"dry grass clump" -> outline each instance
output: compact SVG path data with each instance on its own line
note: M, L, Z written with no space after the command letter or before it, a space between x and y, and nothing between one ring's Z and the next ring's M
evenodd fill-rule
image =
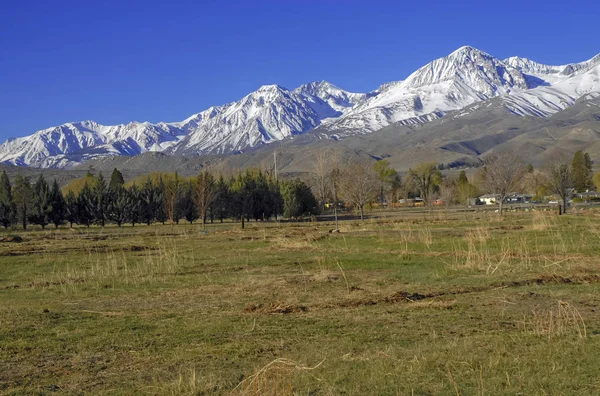
M279 396L288 395L294 395L292 384L293 375L301 373L306 373L315 370L323 364L324 360L312 367L302 365L292 360L284 358L278 358L269 363L261 368L241 382L231 393L234 394L259 396L266 395L275 395Z
M539 336L550 338L562 336L575 336L579 338L583 338L587 337L586 325L582 316L577 308L569 302L559 300L554 308L539 310L533 310L531 316L523 321L524 329L527 332Z
M117 282L129 285L138 285L142 283L155 280L161 276L177 273L180 269L183 261L181 251L172 245L161 243L156 249L152 249L151 253L140 256L135 256L130 253L146 250L133 247L119 250L115 249L107 251L90 248L82 260L52 273L49 280L40 284L53 284L60 285L64 288L74 288L84 283L88 286L100 286ZM42 260L49 259L42 255Z
M552 228L556 227L556 216L553 212L534 211L532 215L532 223L531 228L535 231L545 231Z
M314 243L315 239L314 237L309 235L288 237L290 236L285 236L276 237L271 240L271 246L276 249L279 249L285 251L293 250L294 251L300 251L313 250L315 247Z
M224 388L214 376L206 376L198 375L195 368L191 368L191 369L180 371L175 381L169 384L158 386L161 394L180 395L187 395L191 396L215 393Z

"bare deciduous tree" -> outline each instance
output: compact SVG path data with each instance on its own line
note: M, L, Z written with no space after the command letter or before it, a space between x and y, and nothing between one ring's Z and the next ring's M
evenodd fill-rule
M449 208L452 203L456 200L457 192L457 184L455 180L445 180L440 187L440 197L444 206L447 215L447 213Z
M571 169L568 163L562 163L556 164L551 167L548 173L548 183L550 190L560 198L562 202L562 211L558 214L566 213L568 200L573 190L574 181Z
M343 198L359 210L361 220L364 220L364 206L368 203L376 199L379 189L379 184L378 177L373 168L373 164L366 160L359 160L349 163L343 171L341 187L341 191Z
M484 183L489 193L498 195L499 207L499 214L503 215L503 203L509 195L517 190L527 169L526 165L518 155L512 152L509 152L490 155L485 161L485 176Z
M325 210L325 204L327 199L328 193L329 160L331 156L330 150L320 150L316 155L313 171L313 175L315 186L316 197L321 208L321 210Z
M331 160L330 169L328 174L329 184L329 189L330 195L333 201L334 215L335 224L336 230L339 230L337 210L339 201L340 189L342 181L342 174L341 163L340 159L338 155L332 155Z
M217 189L216 182L212 174L207 171L204 171L199 174L196 181L194 193L194 196L201 222L202 220L203 227L205 226L207 213L209 206L212 204L216 197Z
M432 195L441 182L441 175L435 163L425 163L419 165L413 169L409 169L409 176L415 188L420 194L425 204L430 207L432 203L431 201Z
M165 212L169 220L171 225L173 225L174 221L177 200L181 186L179 177L176 172L173 177L165 177L164 182L164 188L163 203Z

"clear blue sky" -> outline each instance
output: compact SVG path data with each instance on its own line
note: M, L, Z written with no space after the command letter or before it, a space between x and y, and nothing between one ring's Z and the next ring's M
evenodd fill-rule
M305 82L325 79L347 90L368 91L387 81L402 79L417 68L462 46L468 44L502 58L514 55L525 56L540 62L558 64L585 60L600 52L598 25L600 1L582 0L553 4L547 1L402 1L304 0L176 1L132 0L76 1L4 1L0 14L0 139L29 134L37 130L71 121L91 119L107 125L132 121L179 121L210 106L234 101L264 84L278 84L291 89Z

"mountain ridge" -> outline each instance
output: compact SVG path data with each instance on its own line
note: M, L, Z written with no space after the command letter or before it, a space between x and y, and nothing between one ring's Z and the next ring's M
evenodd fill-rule
M47 167L70 167L89 159L118 155L132 156L152 151L180 155L234 154L311 132L323 137L337 140L360 134L369 134L393 124L406 125L422 125L441 118L447 114L493 98L501 98L504 106L518 116L548 117L573 105L582 96L588 93L600 91L600 54L587 61L558 66L546 65L525 58L513 57L501 60L471 46L463 46L450 54L434 60L418 69L403 80L385 83L371 92L357 93L346 91L324 80L311 82L291 90L276 84L264 85L237 101L219 106L213 106L178 122L164 123L133 122L126 124L106 126L93 121L72 122L38 131L29 136L9 139L0 145L0 162L22 166Z

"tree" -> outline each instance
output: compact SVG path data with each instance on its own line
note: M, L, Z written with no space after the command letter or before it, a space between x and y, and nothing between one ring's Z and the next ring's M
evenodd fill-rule
M494 154L488 157L485 161L485 177L484 182L488 192L498 195L499 207L499 214L503 215L503 203L508 195L516 191L526 171L526 166L520 157L511 151L506 153Z
M49 223L50 204L49 200L50 196L50 193L48 184L42 174L40 174L33 187L33 199L31 209L28 218L31 223L40 225L43 229Z
M204 227L206 220L208 208L212 205L217 195L217 186L213 175L207 171L203 171L198 176L196 180L193 196L197 209L194 215L198 215ZM192 212L187 211L191 216Z
M184 218L191 224L197 219L199 218L199 212L197 204L194 200L195 187L193 181L182 183L181 195L179 201L178 199L178 204L180 215ZM205 206L203 215L206 216L206 208Z
M55 225L55 229L65 221L65 219L67 210L65 200L61 191L58 183L56 179L53 182L50 192L49 201L50 210L48 216L49 222Z
M126 217L129 222L134 226L142 221L143 215L143 210L142 206L143 202L141 198L141 192L135 183L125 192L126 206Z
M328 188L328 161L331 154L330 150L322 150L317 153L315 160L313 171L313 176L316 195L321 210L324 210L327 198Z
M141 221L145 222L148 225L152 224L157 215L158 208L162 203L158 195L158 191L155 187L150 177L148 177L142 186L140 193L140 198L142 202L141 213Z
M571 166L571 174L573 183L573 187L579 192L583 192L588 189L593 187L592 178L592 162L589 154L581 151L577 151L574 155Z
M431 207L433 193L438 189L442 179L441 175L435 163L423 163L414 168L409 170L409 176L414 186L427 206Z
M96 204L96 198L93 193L88 183L86 182L77 197L77 223L89 227L94 220L94 216Z
M106 213L108 201L107 198L107 189L106 182L101 172L99 172L98 176L95 178L91 187L92 196L93 196L92 202L93 212L92 212L94 221L99 225L103 227L107 218Z
M457 185L468 183L469 181L464 170L461 170L458 177L457 181Z
M12 224L14 219L14 207L12 196L12 189L10 181L5 171L3 170L0 176L0 224L6 228Z
M15 177L13 186L12 195L16 211L16 217L21 224L24 230L27 228L27 223L31 205L32 205L33 195L30 179L17 174Z
M172 226L177 216L177 200L180 194L180 182L179 177L176 172L173 176L166 177L160 180L163 182L163 206L166 217L170 222Z
M455 180L447 179L440 184L440 197L447 213L448 210L451 204L455 202L457 195L457 183Z
M397 172L392 168L390 168L388 160L378 160L374 165L374 169L376 173L380 183L379 199L381 204L385 201L386 191L386 187L392 183L397 176Z
M287 218L298 218L307 214L315 213L318 205L317 201L309 187L304 182L299 179L295 179L281 182L281 193L284 205L283 215Z
M131 205L134 204L131 200L128 192L121 184L114 184L107 192L108 195L106 213L106 218L111 221L117 224L119 227L130 218Z
M464 170L461 171L456 182L456 198L460 204L464 204L468 207L470 203L470 199L478 196L478 190L476 186L469 182L469 181Z
M328 176L329 180L329 187L330 195L333 201L334 214L334 218L336 230L339 230L338 218L338 214L337 212L339 203L340 191L343 176L340 164L340 159L337 155L332 158L332 162L330 167L330 171Z
M65 198L65 220L68 221L71 228L73 227L73 223L76 223L78 220L78 202L77 198L72 190L69 190Z
M165 193L165 184L163 180L162 176L161 176L155 190L155 219L159 222L164 225L167 220L169 219L166 212L164 203L166 202Z
M116 189L120 187L124 187L125 182L122 173L115 168L114 168L113 172L112 172L108 188L112 190Z
M593 183L596 188L596 191L600 191L600 172L597 172L593 177Z
M573 190L574 181L572 171L567 163L560 163L551 167L548 176L548 180L551 191L559 197L562 203L562 210L558 214L566 213L568 200Z
M214 213L221 223L223 222L224 218L228 217L230 213L230 204L231 196L229 186L221 174L216 184L216 199L214 203L213 210Z
M368 203L377 198L379 187L378 177L373 168L370 162L363 160L359 160L349 164L343 171L341 183L341 191L343 198L359 210L361 220L364 220L364 206Z
M389 202L394 203L398 202L402 194L403 188L402 178L396 173L392 178L391 183L390 181L389 196Z

